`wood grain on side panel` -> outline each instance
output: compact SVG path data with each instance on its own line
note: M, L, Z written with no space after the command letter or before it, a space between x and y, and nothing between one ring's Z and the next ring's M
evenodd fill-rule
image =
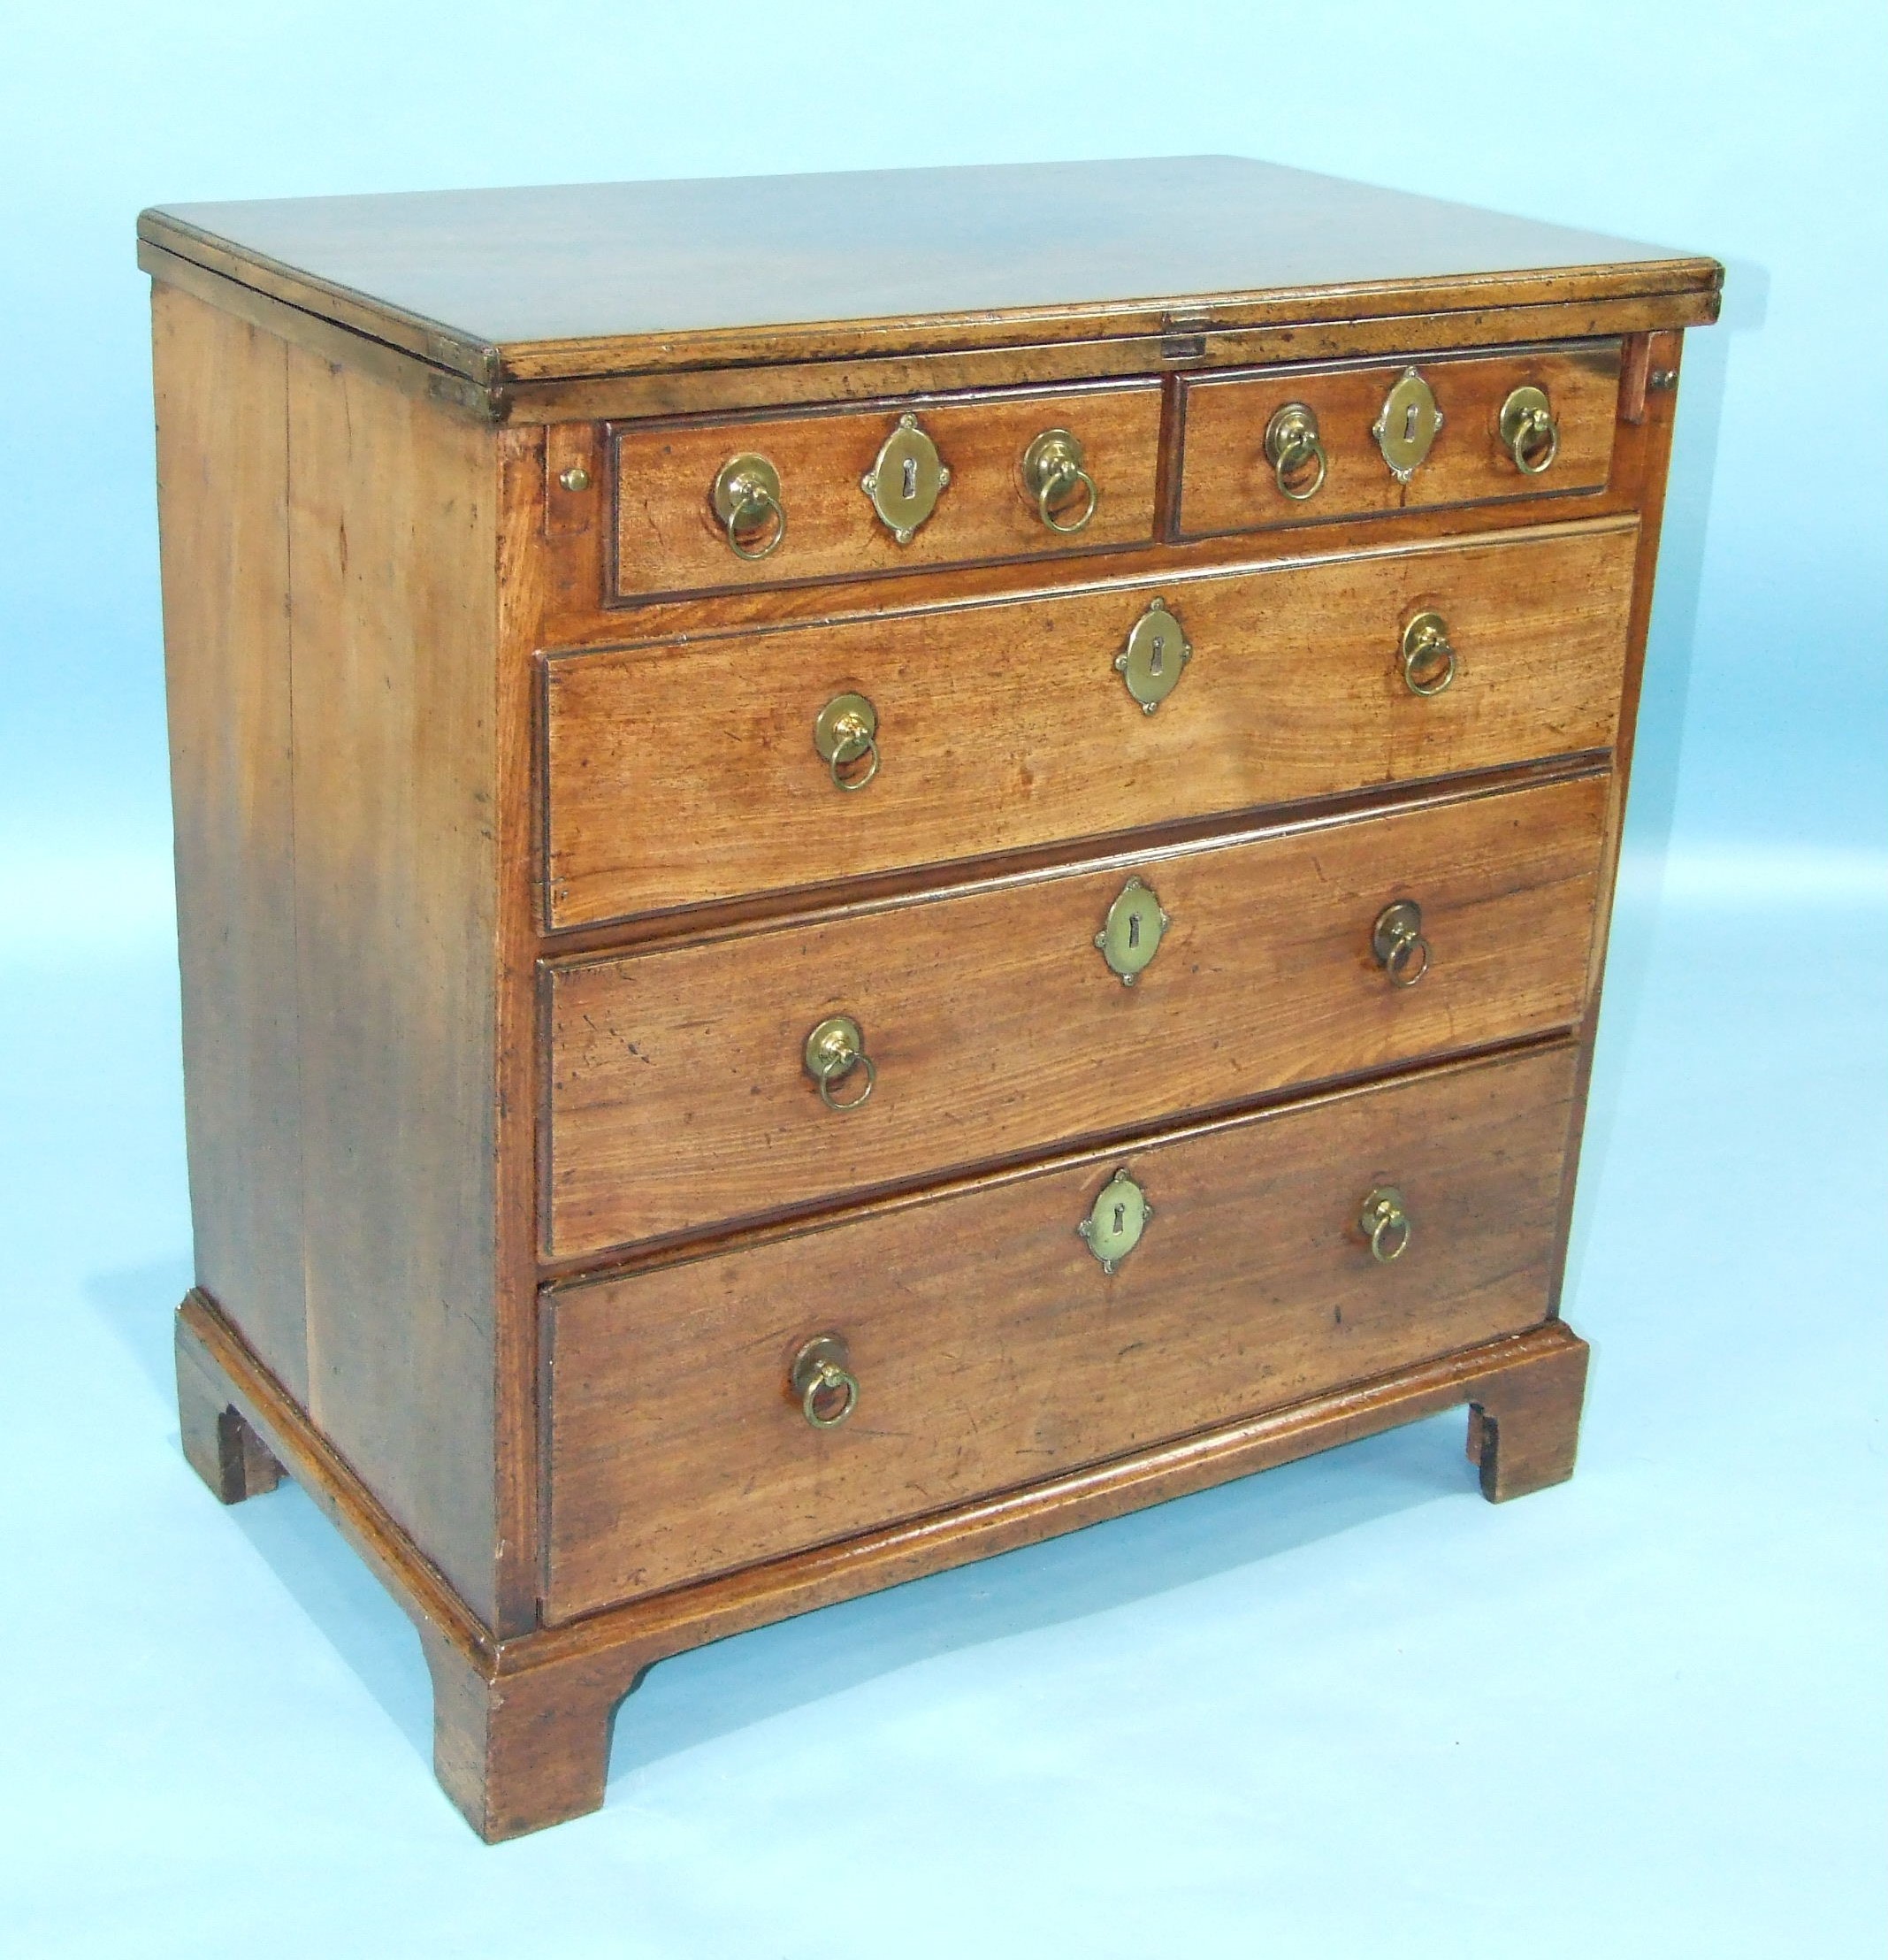
M1431 386L1444 420L1428 456L1405 485L1392 475L1372 430L1407 364L1346 364L1196 378L1183 383L1184 454L1179 535L1190 538L1356 516L1600 490L1609 482L1618 397L1620 341L1608 340L1494 356L1423 358L1418 371ZM1312 496L1295 501L1281 491L1264 443L1273 412L1295 402L1315 410L1327 463L1326 480ZM1550 465L1535 475L1522 474L1500 441L1500 408L1514 388L1538 386L1548 394L1558 428L1558 448Z
M1571 1044L1494 1064L1453 1068L986 1184L735 1252L548 1293L551 1449L547 1616L553 1621L1093 1462L1532 1326L1546 1315L1575 1058ZM808 1427L787 1385L791 1359L808 1337L842 1335L861 1390L856 1414L825 1433ZM1155 1210L1140 1244L1111 1275L1074 1232L1119 1164L1143 1185ZM1414 1229L1409 1250L1391 1265L1376 1264L1356 1224L1362 1199L1384 1183L1402 1191Z
M153 334L166 667L178 895L187 1145L197 1280L267 1364L298 1397L307 1395L297 1041L289 630L282 597L287 584L287 348L279 339L161 285L153 289Z
M1637 530L1627 519L1444 545L1207 573L760 633L558 655L547 662L547 922L575 927L746 893L816 888L894 869L925 866L1609 746L1615 734ZM1156 713L1143 714L1112 663L1155 596L1175 612L1194 648L1190 665ZM821 708L842 692L863 693L876 707L882 762L875 780L856 794L837 790L812 735ZM1433 699L1412 695L1400 678L1403 624L1426 608L1443 613L1460 662L1453 685Z
M549 1256L562 1259L993 1162L1439 1053L1571 1027L1582 1013L1608 785L1602 775L1252 839L1221 842L848 915L554 969L550 975ZM826 1108L801 1060L808 1030L839 1013L859 1022L876 1075L868 1101L843 1114ZM1130 873L1154 890L1171 922L1150 965L1126 988L1092 942ZM1418 899L1432 964L1415 986L1393 985L1372 953L1372 923L1389 902ZM860 1092L858 1070L835 1088L843 1101Z
M493 1601L493 1397L496 878L493 842L497 481L494 434L298 349L290 355L291 566L297 908L311 1417L419 1546L489 1624Z
M614 440L617 515L615 588L619 597L921 570L955 563L998 561L1144 543L1152 536L1161 416L1159 382L1146 380L1096 388L995 395L975 402L900 402L853 410L769 419L623 426ZM952 474L931 515L904 546L898 543L860 486L905 412L915 413ZM786 529L767 556L747 561L735 553L710 499L721 467L741 454L760 454L778 471ZM1045 527L1022 476L1023 457L1035 436L1060 427L1078 439L1098 493L1093 518L1078 532L1063 536ZM759 525L748 548L758 549L768 529ZM1065 522L1074 522L1082 501L1073 497Z

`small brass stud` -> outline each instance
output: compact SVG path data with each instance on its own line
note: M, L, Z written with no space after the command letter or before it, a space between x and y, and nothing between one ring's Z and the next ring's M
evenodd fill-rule
M587 469L579 463L570 466L561 472L558 480L563 489L574 494L587 491L592 480Z

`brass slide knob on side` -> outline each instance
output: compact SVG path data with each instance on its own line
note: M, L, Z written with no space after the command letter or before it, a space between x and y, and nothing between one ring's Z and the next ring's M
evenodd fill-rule
M834 698L821 710L814 722L814 740L816 751L826 762L834 785L845 792L862 790L877 776L881 754L876 740L878 719L875 706L868 697L848 692ZM863 769L852 773L862 762Z
M1379 1263L1387 1265L1403 1255L1410 1243L1413 1228L1401 1193L1395 1186L1382 1186L1372 1190L1364 1198L1357 1218L1358 1229L1368 1238L1372 1257Z
M806 1423L816 1429L833 1428L845 1422L855 1410L860 1399L860 1383L851 1369L847 1343L837 1333L826 1333L809 1340L797 1353L790 1369L790 1383Z
M1372 952L1394 984L1404 987L1415 985L1429 969L1430 950L1422 931L1423 917L1420 905L1413 900L1403 900L1385 907L1373 923Z
M768 458L747 453L728 460L716 475L710 494L711 505L724 528L730 548L742 560L757 561L770 555L785 538L787 524L778 472Z
M1083 448L1080 440L1066 429L1051 429L1036 435L1028 446L1022 461L1022 478L1041 522L1054 533L1069 536L1083 531L1092 520L1098 507L1098 490L1093 477L1085 470ZM1064 522L1058 513L1079 489L1082 497L1072 521Z
M1522 386L1510 394L1501 409L1498 425L1500 438L1517 470L1526 475L1544 472L1554 462L1558 452L1559 431L1547 393L1536 386Z
M1401 647L1402 677L1410 692L1426 698L1441 694L1450 685L1456 673L1456 657L1442 616L1430 609L1417 614L1404 628Z
M824 1019L809 1032L803 1047L804 1066L815 1083L822 1099L829 1108L842 1114L860 1107L870 1097L875 1085L875 1067L865 1051L863 1036L858 1021L842 1014ZM846 1099L837 1099L833 1091L834 1084L844 1082L856 1068L862 1069L862 1089Z
M1307 501L1317 494L1326 482L1327 463L1315 411L1303 402L1290 402L1276 410L1270 419L1265 434L1265 453L1273 467L1279 493L1293 501Z

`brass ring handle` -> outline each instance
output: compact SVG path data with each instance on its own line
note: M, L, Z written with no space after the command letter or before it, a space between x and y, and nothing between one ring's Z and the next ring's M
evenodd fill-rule
M1037 496L1038 514L1045 527L1060 535L1074 535L1084 530L1093 519L1098 505L1098 490L1092 477L1079 466L1065 476L1044 482ZM1073 523L1059 523L1050 507L1059 496L1078 485L1085 489L1085 502L1081 516Z
M1292 402L1275 411L1268 423L1265 440L1265 455L1273 465L1279 492L1291 501L1308 501L1325 485L1328 460L1321 442L1315 412L1304 403ZM1315 463L1315 471L1307 482L1303 479L1306 463Z
M750 563L766 558L777 549L786 535L787 522L777 471L766 458L752 454L735 456L722 465L711 488L711 504L725 530L728 545L737 556ZM764 542L754 549L741 542L742 532L753 532L764 524L770 525Z
M1390 1186L1374 1188L1364 1199L1357 1218L1358 1229L1367 1237L1372 1256L1380 1264L1388 1265L1408 1250L1414 1230L1401 1192Z
M738 556L750 563L764 559L777 548L787 532L784 510L771 493L764 492L738 506L727 519L726 531L729 545ZM740 534L743 528L753 529L767 520L770 511L775 521L767 540L757 548L749 548L742 543Z
M817 1086L821 1098L829 1110L843 1114L861 1106L869 1098L875 1085L875 1067L869 1056L861 1052L856 1056L856 1064L863 1069L863 1086L858 1094L845 1101L836 1098L832 1092L831 1083L837 1077L820 1077Z
M1407 988L1418 984L1430 968L1430 949L1422 931L1423 918L1420 905L1410 899L1387 905L1373 923L1371 950L1393 984Z
M829 760L829 769L834 785L842 791L851 792L864 789L879 772L880 753L875 738L868 733L860 738L864 746L856 747L844 743ZM864 759L867 765L861 775L851 776L841 773L853 763Z
M1052 429L1039 433L1026 448L1022 463L1023 482L1035 500L1037 515L1044 526L1059 535L1074 535L1086 529L1098 509L1099 492L1096 481L1084 467L1084 451L1080 440L1066 429ZM1059 522L1051 508L1080 486L1086 494L1080 516L1073 522Z
M1395 985L1406 987L1417 984L1429 969L1430 954L1427 941L1419 935L1400 940L1385 963L1390 979Z
M1557 456L1560 432L1547 394L1537 387L1527 386L1514 389L1503 404L1498 423L1500 437L1517 470L1524 474L1539 474L1549 468Z
M858 1405L860 1392L858 1380L850 1369L847 1346L842 1336L828 1333L807 1342L796 1355L790 1372L790 1382L806 1423L816 1429L833 1428L847 1420ZM836 1407L830 1398L839 1397Z
M860 1107L870 1098L875 1086L876 1068L866 1052L860 1025L848 1014L828 1017L812 1030L804 1044L803 1059L806 1070L814 1078L822 1102L833 1112L845 1114ZM863 1085L856 1095L842 1099L833 1093L833 1084L844 1081L856 1068L863 1069Z
M838 790L850 792L860 791L874 780L880 769L881 753L875 739L878 724L875 708L868 697L850 693L833 698L816 717L814 732L815 750L827 763L832 782ZM849 773L861 761L867 765L861 773Z
M1456 675L1456 655L1448 639L1446 623L1439 613L1425 610L1410 619L1404 630L1401 647L1402 677L1410 692L1424 698L1433 697L1447 690Z

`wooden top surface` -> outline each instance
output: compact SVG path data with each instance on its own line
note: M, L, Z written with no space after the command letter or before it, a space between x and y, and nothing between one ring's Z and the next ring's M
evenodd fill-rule
M1227 325L1681 292L1715 296L1722 270L1709 259L1236 157L1196 157L348 196L187 205L144 212L138 231L148 242L481 381L640 371L726 361L923 352Z

